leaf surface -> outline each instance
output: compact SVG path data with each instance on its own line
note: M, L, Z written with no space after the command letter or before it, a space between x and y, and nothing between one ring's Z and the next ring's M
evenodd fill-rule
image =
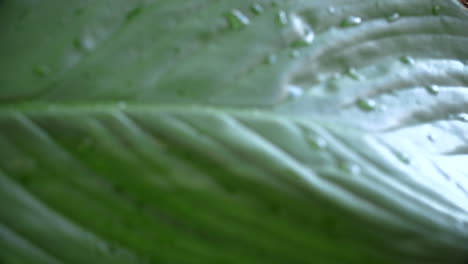
M462 263L468 259L468 43L468 11L459 1L368 1L202 1L4 1L0 2L0 103L0 262L11 263Z

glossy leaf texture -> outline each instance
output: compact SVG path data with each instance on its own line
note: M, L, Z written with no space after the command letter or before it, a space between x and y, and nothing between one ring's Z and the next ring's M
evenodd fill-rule
M468 10L457 0L354 1L348 0L318 1L311 0L257 1L207 0L110 1L0 0L0 263L350 263L465 263L468 259L468 55Z

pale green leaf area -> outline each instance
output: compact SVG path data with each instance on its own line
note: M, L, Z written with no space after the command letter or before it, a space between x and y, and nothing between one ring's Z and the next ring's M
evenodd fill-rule
M268 1L210 0L1 0L0 9L0 264L128 264L269 263L288 264L463 264L468 262L468 10L457 0L296 0Z

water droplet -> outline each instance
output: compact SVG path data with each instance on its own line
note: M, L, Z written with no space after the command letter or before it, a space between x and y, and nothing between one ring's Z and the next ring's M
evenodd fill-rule
M362 18L357 16L350 16L348 17L342 21L341 26L344 27L356 26L362 23Z
M287 24L288 22L288 17L286 12L282 10L280 10L276 15L276 21L279 25L283 25L282 26Z
M374 100L370 99L359 99L357 102L358 107L363 110L366 111L372 111L376 109L377 104Z
M383 112L388 110L388 106L384 105L380 105L378 108L379 110Z
M340 79L341 78L341 74L339 72L335 72L332 76L331 74L330 80L332 81L336 81Z
M467 190L460 182L456 182L456 184L457 188L465 194L468 195L468 191Z
M298 58L300 55L300 51L296 50L292 50L289 55L290 55L291 58Z
M429 85L425 87L427 91L428 92L433 95L437 95L439 92L439 87L436 85Z
M122 109L122 110L127 108L127 105L125 101L120 101L118 104L118 108L121 109Z
M410 56L407 55L403 56L400 58L400 61L404 63L405 64L411 65L415 63L414 59Z
M297 47L301 47L308 46L313 43L315 36L314 32L311 30L307 30L304 35L300 39L293 42L292 46Z
M455 119L459 121L466 122L468 122L468 114L466 113L461 113L456 115L455 114L454 119Z
M238 9L234 9L232 10L226 14L226 17L231 28L236 30L241 29L250 24L250 21L248 17L239 10Z
M337 84L336 79L333 78L335 77L331 77L327 79L326 84L326 89L329 93L330 92L334 93L340 90L340 86Z
M127 22L128 22L134 19L139 15L140 15L143 10L143 8L141 7L137 7L128 12L126 18Z
M73 44L76 49L85 51L89 51L93 49L94 45L93 39L88 37L82 37L80 38L76 38L73 40Z
M287 88L288 96L288 97L294 99L298 98L302 96L304 92L302 88L298 86L292 85L288 85L288 90Z
M400 19L400 14L398 13L394 13L390 15L389 15L386 17L387 21L391 22L398 21L396 20Z
M458 217L454 216L453 216L451 221L454 225L455 228L461 231L465 229L465 221L462 219Z
M361 167L358 165L353 163L347 162L343 162L339 164L339 168L343 171L350 174L354 176L360 174L361 172Z
M323 149L327 147L327 141L323 138L319 136L315 135L311 135L307 137L307 141L310 146L315 149Z
M39 77L44 77L50 74L50 68L48 66L44 65L38 65L33 68L34 75L35 74Z
M345 74L352 78L352 79L359 80L362 78L359 74L355 68L351 67L346 70Z
M256 15L263 13L264 11L263 7L262 5L258 3L254 3L251 7L251 11L255 14L258 14Z
M438 5L434 5L432 8L432 14L435 15L439 15L441 11L441 7Z
M399 152L395 152L395 156L402 162L406 164L410 164L411 163L411 159L410 158L406 153Z
M266 63L270 65L272 65L276 63L278 58L277 59L277 55L273 54L269 55L266 59Z
M335 14L336 12L336 10L334 6L329 6L327 10L329 14Z
M432 134L428 134L427 137L428 140L432 142L435 142L436 140L436 136Z
M296 37L295 41L293 41L291 45L294 47L301 47L311 45L315 38L315 34L313 30L307 22L305 21L300 17L293 14L289 18Z

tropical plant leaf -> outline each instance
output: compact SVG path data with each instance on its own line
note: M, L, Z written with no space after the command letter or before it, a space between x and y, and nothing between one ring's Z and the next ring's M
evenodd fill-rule
M385 263L463 263L468 260L468 20L468 10L457 0L358 1L282 1L174 0L144 1L4 1L0 2L0 103L0 263Z

